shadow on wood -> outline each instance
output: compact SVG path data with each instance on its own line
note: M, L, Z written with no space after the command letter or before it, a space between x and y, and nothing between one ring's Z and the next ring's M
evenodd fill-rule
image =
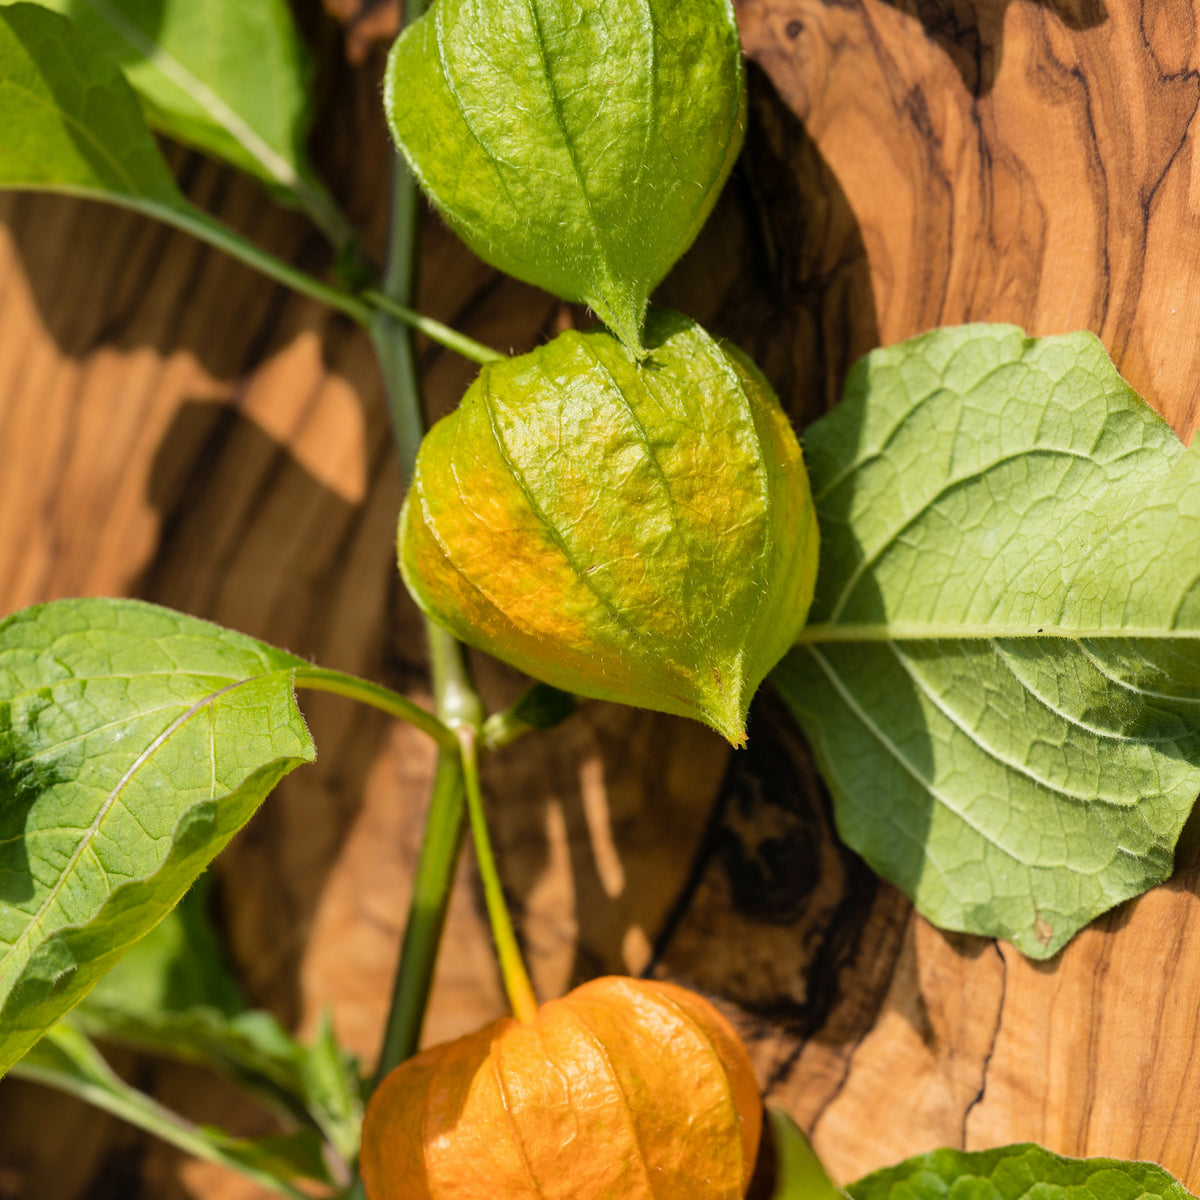
M181 406L159 447L149 481L148 498L160 515L162 532L155 554L128 590L132 595L224 623L312 658L327 638L323 631L341 559L335 546L351 539L364 511L315 479L285 446L229 405L197 401ZM299 697L318 744L319 762L282 783L224 856L218 868L232 937L252 996L291 1024L301 1019L299 965L325 879L358 812L371 766L378 758L391 723L386 716L306 691ZM371 676L402 692L424 679L419 637L394 636L385 627L374 631ZM308 552L329 543L325 571L314 575ZM303 868L285 863L296 853L303 859ZM397 652L406 641L416 652ZM252 948L270 946L270 956Z
M978 98L992 89L1001 64L1005 17L1012 0L884 0L898 10L919 20L930 38L943 48L953 62L969 92ZM1053 19L1060 21L1069 29L1077 31L1095 28L1109 18L1104 0L1034 0Z

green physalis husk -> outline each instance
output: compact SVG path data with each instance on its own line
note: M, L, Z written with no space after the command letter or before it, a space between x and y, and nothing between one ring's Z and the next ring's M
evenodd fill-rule
M488 263L564 298L586 303L638 354L648 295L697 236L741 148L745 125L745 88L736 21L730 0L438 0L430 12L403 32L390 53L384 99L391 129L421 184L456 232Z
M646 329L649 358L640 366L609 331L569 332L529 354L485 366L456 411L433 427L423 444L400 522L399 555L404 580L421 609L457 636L563 691L694 717L741 745L749 702L762 679L794 642L810 606L816 574L818 535L809 484L796 438L770 387L751 362L678 313L651 309Z

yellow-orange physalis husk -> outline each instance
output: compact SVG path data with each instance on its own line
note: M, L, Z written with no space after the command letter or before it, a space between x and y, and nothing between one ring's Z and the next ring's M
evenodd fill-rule
M530 1024L506 1018L464 1038L432 1048L392 1071L373 1096L364 1123L361 1168L370 1200L741 1200L750 1181L761 1131L761 1101L747 1053L726 1020L704 999L673 984L606 976L542 1006Z

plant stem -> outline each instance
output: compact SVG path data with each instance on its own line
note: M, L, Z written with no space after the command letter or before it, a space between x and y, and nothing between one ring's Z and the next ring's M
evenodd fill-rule
M233 257L279 283L333 308L372 330L386 316L415 328L436 342L474 362L481 364L502 359L504 355L415 310L392 295L372 289L358 295L321 281L268 252L202 211L186 203L170 204L139 198L128 202L106 195L84 192L88 197L104 200L155 218L185 232ZM411 219L420 214L414 204ZM71 189L53 189L75 194Z
M538 1006L515 934L493 852L484 809L479 777L475 730L464 726L456 730L461 747L462 765L467 797L467 806L488 915L506 989L513 1012L519 1022L530 1023L536 1017Z
M367 289L362 293L363 298L378 309L407 324L414 329L425 334L442 345L481 365L504 359L506 355L404 305L373 289Z
M372 320L374 310L361 299L341 289L324 283L264 250L200 210L189 205L166 205L150 201L141 200L128 206L153 216L217 248L278 282L346 314L364 326Z
M461 761L457 753L441 753L438 760L428 818L414 880L413 895L405 931L385 1035L372 1087L377 1086L392 1068L413 1055L417 1049L449 897L464 830L464 787Z
M463 772L457 743L441 750L414 886L377 1075L381 1076L416 1051L465 825ZM371 330L385 384L404 484L409 482L424 428L423 405L410 332L384 312L373 320ZM483 721L483 707L472 684L461 647L447 632L427 620L425 626L430 650L436 712L443 726L477 728ZM397 304L408 306L415 291L420 204L415 184L405 164L397 156L394 167L393 221L384 286ZM407 19L415 18L410 4Z
M313 666L295 668L293 679L296 687L340 695L374 707L407 722L426 733L444 750L457 752L457 742L450 728L436 716L407 698L380 685L334 670Z

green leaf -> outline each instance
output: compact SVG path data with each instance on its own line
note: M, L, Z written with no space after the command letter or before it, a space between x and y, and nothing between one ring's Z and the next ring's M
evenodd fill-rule
M109 971L71 1014L72 1023L89 1035L219 1070L286 1111L303 1110L307 1096L303 1073L304 1051L268 1013L250 1010L231 975L201 906L202 893L195 888Z
M340 219L309 165L305 142L312 117L311 60L285 0L77 0L37 0L43 6L69 17L77 29L120 66L142 101L148 121L158 131L254 174L319 218Z
M838 827L846 841L941 927L1008 939L1033 958L1050 957L1090 919L1169 876L1174 846L1200 785L1200 452L1186 451L1170 428L1120 379L1099 341L1087 333L1031 341L1011 326L977 326L937 331L870 355L851 372L843 405L810 429L806 450L822 535L822 563L809 626L774 678L813 743L834 798Z
M310 1130L261 1139L240 1139L214 1129L194 1125L120 1079L84 1034L64 1021L52 1028L14 1068L14 1074L28 1081L51 1087L86 1101L162 1139L186 1153L240 1172L263 1188L293 1200L305 1200L305 1195L287 1181L307 1177L325 1183L334 1183L324 1161L321 1142Z
M775 1183L771 1200L842 1200L842 1194L830 1180L805 1135L784 1111L769 1105L766 1109L774 1151L775 1167Z
M483 742L488 749L493 750L503 747L532 731L545 731L555 728L571 717L578 708L578 700L571 694L545 684L535 684L508 710L495 713L488 717L483 726Z
M185 200L177 188L149 130L138 99L119 69L65 18L39 5L23 3L7 6L0 0L0 127L6 131L0 142L0 188L49 190L114 203L166 222L233 255L274 279L322 301L365 323L371 312L359 299L319 281L256 247Z
M436 424L423 441L400 523L400 562L406 585L424 611L459 637L563 691L690 716L740 744L750 698L801 628L817 569L816 525L800 448L774 393L752 363L679 314L655 308L647 324L648 364L639 367L609 331L568 332L531 353L485 366L456 411Z
M0 9L0 125L6 132L0 143L0 186L54 189L107 199L157 215L166 210L190 207L180 194L147 127L139 103L118 69L63 18L39 6L24 3Z
M250 1139L232 1136L212 1126L198 1126L198 1132L216 1149L232 1160L265 1175L284 1180L314 1180L332 1186L336 1183L324 1158L324 1142L314 1130L303 1129L281 1134Z
M134 601L78 600L35 606L0 622L0 1073L10 1065L176 904L200 871L247 820L281 777L316 754L295 700L291 675L303 660L200 620Z
M1074 1159L1061 1157L1037 1145L1023 1144L974 1153L945 1149L909 1159L899 1165L873 1173L846 1189L853 1200L1022 1200L1030 1196L1043 1200L1189 1200L1190 1194L1166 1170L1154 1164L1102 1158Z
M337 1042L329 1012L323 1010L316 1035L302 1059L302 1072L310 1112L335 1150L349 1163L355 1161L358 1155L364 1110L363 1083L356 1060L344 1052Z
M205 877L201 877L180 903L108 973L70 1015L71 1024L92 1036L218 1070L283 1114L318 1127L347 1164L356 1158L362 1115L361 1083L355 1062L338 1047L328 1015L324 1014L311 1047L297 1042L267 1012L250 1010L227 965L205 912Z
M423 186L458 234L487 262L563 297L588 303L631 349L639 350L647 296L696 237L736 157L745 131L745 95L736 22L729 0L439 0L428 15L404 31L391 52L384 98L393 132Z

